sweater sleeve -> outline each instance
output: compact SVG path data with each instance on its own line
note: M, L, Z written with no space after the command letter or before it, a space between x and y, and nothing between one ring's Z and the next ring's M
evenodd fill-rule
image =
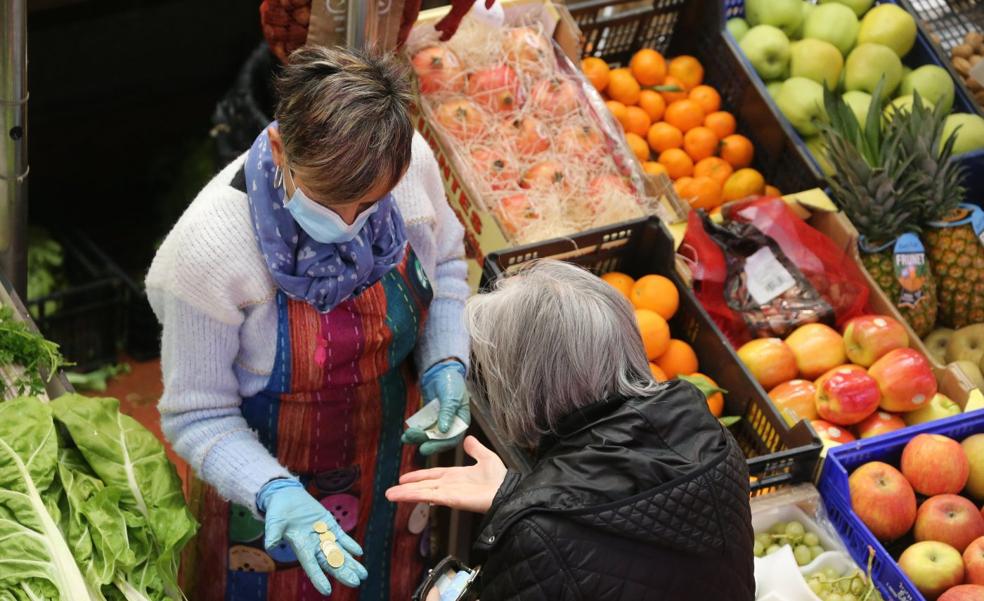
M151 296L152 304L163 326L162 345L162 368L164 376L164 393L159 405L162 430L178 454L188 462L202 479L215 487L223 497L248 508L256 514L255 498L261 487L271 479L291 476L260 442L243 417L237 379L233 366L239 350L239 327L216 320L195 307L166 292L156 291Z
M438 164L431 150L424 139L418 135L414 141L413 153L419 158L419 183L434 209L435 222L434 226L436 263L434 288L435 296L430 306L424 331L416 350L416 360L421 373L436 362L448 358L460 359L467 367L469 360L469 338L464 326L464 305L470 293L464 250L464 230L448 203Z

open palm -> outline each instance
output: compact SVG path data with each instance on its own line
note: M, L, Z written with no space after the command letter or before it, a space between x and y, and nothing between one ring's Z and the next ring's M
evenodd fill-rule
M398 485L387 490L386 498L392 502L430 503L483 514L489 509L497 491L505 478L507 470L500 458L492 451L480 443L476 438L469 436L464 441L464 452L477 461L474 465L462 467L438 468L410 472L401 477Z

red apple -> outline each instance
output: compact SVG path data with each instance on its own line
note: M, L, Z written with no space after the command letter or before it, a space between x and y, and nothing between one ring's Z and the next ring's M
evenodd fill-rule
M869 367L890 351L908 347L908 335L903 325L891 317L878 315L865 315L849 320L844 329L844 340L848 359L858 365Z
M816 396L817 412L821 418L839 425L852 425L860 422L875 412L879 406L880 395L877 383L871 378L863 368L851 365L834 368L823 375L816 382L817 391Z
M856 430L861 439L865 439L902 429L906 427L906 423L899 416L876 410L873 414L861 422L856 426Z
M580 103L580 96L577 88L573 82L562 78L553 78L542 81L535 86L531 95L531 102L539 111L558 117L565 117L577 111Z
M966 492L969 497L978 501L984 501L984 433L973 435L963 440L961 445L969 461L970 469L970 474L967 483Z
M968 459L961 445L948 437L935 434L920 434L907 443L901 456L901 470L917 492L926 496L933 496L947 493L956 494L962 491L967 482L970 468Z
M412 59L412 64L419 81L421 93L428 94L441 90L460 92L464 85L463 69L456 55L448 49L438 46L431 46L418 51Z
M879 540L887 542L893 541L906 534L915 522L917 511L915 494L910 484L900 472L890 465L880 462L871 462L861 466L852 473L849 479L849 486L853 511Z
M438 106L435 112L436 121L453 136L459 139L471 138L481 133L485 126L485 118L481 110L475 103L465 99L458 99L445 102Z
M880 408L890 412L909 412L920 408L930 401L937 392L937 383L930 364L924 356L912 349L906 348L891 351L876 361L869 370L869 374L877 381L882 397Z
M837 426L823 420L816 419L811 421L811 424L821 439L833 442L838 444L842 444L855 441L855 438L848 429Z
M970 543L984 535L984 520L973 503L963 497L950 494L943 494L932 497L924 502L919 508L915 524L914 536L917 541L937 541L946 543L963 553Z
M964 566L959 551L944 543L935 541L917 542L904 552L898 560L899 566L923 595L931 601L938 599L940 595L949 589L962 583L964 576Z
M524 188L549 189L559 189L564 187L565 181L565 173L562 165L556 161L548 160L539 163L530 168L523 176L520 185Z
M984 585L984 536L973 541L964 551L963 558L966 570L966 582L970 584Z
M755 379L768 391L782 383L796 378L798 372L795 357L787 345L781 340L777 338L763 338L748 342L738 350L738 356L750 371Z
M515 110L521 106L520 89L520 81L515 71L509 65L499 65L477 71L469 75L467 82L467 93L473 97L475 101L493 111L501 112Z
M515 185L519 178L518 171L515 167L513 160L504 152L482 147L472 151L471 158L476 174L483 174L493 190L501 190L511 185Z
M843 340L840 334L828 326L817 323L812 323L801 326L788 336L785 341L794 354L801 377L807 379L815 379L832 369L845 363L846 357Z
M804 419L813 420L817 418L815 400L816 388L812 381L804 380L791 380L774 388L768 393L770 398L779 410L787 423L791 426Z
M550 148L550 137L549 132L541 121L532 117L525 117L523 118L514 120L511 125L512 130L515 134L516 147L519 152L524 155L532 155L542 153Z
M966 584L953 587L946 591L943 595L939 597L938 601L984 601L984 586L973 584Z

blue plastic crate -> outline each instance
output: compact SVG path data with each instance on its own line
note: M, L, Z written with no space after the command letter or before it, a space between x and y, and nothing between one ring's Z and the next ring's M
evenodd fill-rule
M829 450L818 483L818 488L826 505L830 518L854 559L862 566L868 562L868 547L874 548L876 553L872 571L872 575L886 599L895 599L901 601L924 601L923 597L898 566L892 553L878 541L852 511L848 481L850 473L862 465L871 461L880 461L898 466L904 446L918 434L928 433L945 435L959 441L971 435L984 432L984 410L979 410L869 439L841 445Z
M904 59L903 64L911 68L932 64L940 66L948 70L957 82L953 108L954 112L981 114L980 109L956 77L951 65L940 58L931 39L917 19L918 26L916 43ZM724 36L730 47L734 50L747 74L766 102L782 124L784 132L795 144L795 148L803 155L803 162L811 167L817 180L824 180L822 171L800 136L783 115L767 90L765 84L741 50L735 38L725 31ZM984 150L962 154L955 159L966 165L968 172L967 186L969 191L967 201L984 207ZM744 0L724 0L724 16L725 20L735 17L744 17ZM895 0L878 0L875 4L893 4L906 7Z

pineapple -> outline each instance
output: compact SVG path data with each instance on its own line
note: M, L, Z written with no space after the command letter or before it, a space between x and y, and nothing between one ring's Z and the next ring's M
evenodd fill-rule
M913 159L913 167L927 176L921 204L919 220L924 226L927 251L938 286L939 304L939 318L943 326L953 328L984 322L984 247L978 240L968 219L970 213L959 206L966 193L963 183L965 173L962 167L950 161L956 134L943 141L942 134L946 113L939 108L931 110L916 97L909 117L894 120L892 124L902 130L902 146Z
M915 303L903 302L903 289L895 270L894 243L903 234L916 233L920 208L920 193L927 185L927 176L913 167L913 157L907 154L902 145L904 134L903 128L889 127L883 133L880 126L882 120L880 103L876 100L871 103L865 129L861 128L854 114L840 98L826 91L825 104L830 123L821 125L825 151L834 173L827 178L840 207L862 235L859 245L864 266L920 337L928 335L935 325L937 314L936 286L930 269L926 269L922 288L924 295ZM879 88L872 97L881 98Z

